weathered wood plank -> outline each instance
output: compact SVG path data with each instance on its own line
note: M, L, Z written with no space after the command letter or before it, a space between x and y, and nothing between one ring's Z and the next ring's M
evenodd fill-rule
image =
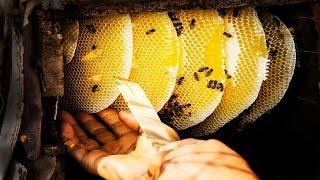
M64 65L63 58L63 45L62 41L63 37L62 37L60 24L56 22L50 21L38 21L39 49L39 55L40 57L39 62L42 88L43 92L43 96L62 96L64 93L64 76L63 69Z
M310 2L318 2L318 0L219 0L221 1L213 0L147 0L149 1L143 0L57 0L42 0L42 6L46 9L62 9L66 5L75 5L82 6L88 8L102 8L111 7L116 9L125 10L156 10L179 9L186 9L194 7L211 8L221 8L241 6L249 5L262 6L278 5L289 4L303 3Z
M0 155L1 153L0 160L0 179L3 179L5 173L10 161L12 153L16 143L17 137L20 127L23 108L23 72L22 74L23 66L23 52L24 50L22 42L22 35L17 26L13 22L11 18L9 22L10 22L12 41L11 49L12 59L12 68L11 75L9 92L7 100L6 108L0 135Z
M41 132L42 116L42 112L41 93L40 84L36 62L37 59L34 56L34 45L32 29L30 24L24 28L24 45L25 49L24 54L24 84L25 88L24 95L25 93L24 102L24 110L22 119L22 123L20 133L20 140L24 149L26 153L27 158L31 160L36 160L40 156L41 144Z

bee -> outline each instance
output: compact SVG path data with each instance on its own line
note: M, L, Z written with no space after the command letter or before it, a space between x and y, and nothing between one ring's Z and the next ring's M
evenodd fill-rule
M177 94L173 94L171 97L174 99L178 98L178 95Z
M213 70L211 67L205 74L206 77L210 76L212 74Z
M222 8L220 9L218 9L219 16L224 17L227 13L226 9Z
M221 92L224 91L224 86L221 82L221 86L220 90Z
M239 15L239 8L234 8L233 11L233 17L238 17Z
M195 19L192 19L189 26L190 26L190 29L193 29L195 27L196 21Z
M220 89L221 93L224 89L224 87L222 83L218 83L217 85L217 89Z
M88 24L90 25L86 25L87 30L91 33L96 33L97 30L96 29L93 24Z
M149 29L146 33L146 35L149 35L157 31L153 28L151 29Z
M199 76L197 72L194 72L194 77L196 81L199 81L200 80Z
M214 82L213 80L210 80L207 85L207 88L211 88Z
M187 107L186 104L181 105L182 108L186 108Z
M215 79L211 85L211 88L214 89L217 87L217 81Z
M270 50L269 53L270 56L273 57L277 55L278 51L279 50Z
M92 50L95 50L96 49L96 45L94 45L96 44L92 45Z
M224 35L229 38L233 37L232 36L231 34L227 32L223 32L223 36Z
M185 78L183 76L181 77L177 80L177 83L178 85L182 85Z
M224 70L226 76L229 80L231 77L231 75L229 75L227 70Z
M94 93L98 91L99 91L100 87L99 89L99 85L95 85L93 86L92 87L92 92Z
M178 102L174 102L174 106L179 106L179 103Z
M198 69L198 72L202 72L208 70L210 68L206 67L202 67Z

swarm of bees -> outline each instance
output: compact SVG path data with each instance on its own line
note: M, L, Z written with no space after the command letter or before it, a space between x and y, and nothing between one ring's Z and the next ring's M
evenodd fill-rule
M280 76L286 84L290 82L294 68L295 56L295 49L291 34L279 19L269 14L263 17L273 22L272 27L276 27L280 44L274 42L274 38L270 34L260 21L254 8L251 7L211 10L193 10L162 12L147 12L128 15L126 14L111 13L105 17L79 20L79 38L72 62L66 65L66 91L61 104L68 110L82 110L93 113L97 112L109 106L119 110L127 110L128 106L115 87L114 77L124 78L137 83L142 87L162 120L177 130L184 130L191 136L201 136L214 132L226 123L239 115L258 99L260 88L264 88L263 94L267 94L268 89L273 89L269 86L264 87L263 83L273 71L281 71L284 67L278 64L289 62L291 68L286 76ZM273 105L279 102L287 88L277 81L272 87L279 85L281 93L272 103ZM277 61L276 68L272 68L272 61ZM264 109L268 109L265 104L259 103Z

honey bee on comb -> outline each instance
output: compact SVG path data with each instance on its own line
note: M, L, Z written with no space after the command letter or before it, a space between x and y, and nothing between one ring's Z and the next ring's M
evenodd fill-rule
M194 78L196 81L200 81L199 74L196 72L194 72Z
M196 20L194 19L193 18L190 22L190 26L189 24L191 30L192 29L194 28L196 24Z
M203 72L209 69L209 67L202 67L198 69L198 72Z
M206 77L210 76L212 74L213 70L213 68L210 68L205 74Z
M177 17L175 12L170 11L169 10L168 15L170 18L176 30L178 36L180 36L182 34L184 27L180 19L178 18Z
M177 80L177 83L178 85L182 85L185 78L183 76L181 77Z
M151 29L149 29L146 33L146 35L149 35L157 31L153 28Z

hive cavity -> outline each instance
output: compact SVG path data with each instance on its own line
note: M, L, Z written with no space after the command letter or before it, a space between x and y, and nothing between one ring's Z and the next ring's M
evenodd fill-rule
M107 107L118 97L119 93L116 87L114 77L128 78L131 69L133 44L132 37L132 28L130 16L125 14L119 14L114 12L110 12L105 16L79 20L79 35L77 48L73 59L65 68L65 94L62 100L62 104L69 110L82 110L92 113L97 112Z

